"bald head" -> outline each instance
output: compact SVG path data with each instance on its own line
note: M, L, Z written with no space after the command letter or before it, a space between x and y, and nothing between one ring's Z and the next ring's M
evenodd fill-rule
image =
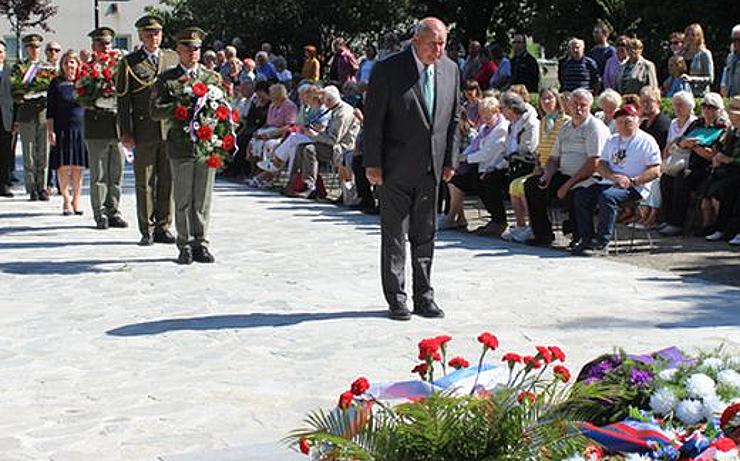
M413 44L417 55L420 61L425 65L431 65L438 61L442 56L446 47L448 31L446 25L439 19L432 17L423 18L417 25L413 39Z

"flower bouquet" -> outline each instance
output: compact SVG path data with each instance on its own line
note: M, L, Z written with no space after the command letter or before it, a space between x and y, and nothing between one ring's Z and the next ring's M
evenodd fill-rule
M30 100L45 98L48 89L52 80L56 77L56 73L55 69L42 63L17 62L13 68L11 74L11 81L12 93L15 100L20 103Z
M79 74L79 78L75 83L75 98L82 105L88 108L95 108L112 111L116 109L116 93L114 76L120 57L120 52L116 51L109 52L94 52L90 58L89 62L82 64Z
M199 162L207 164L210 168L219 169L239 150L236 144L236 130L240 117L238 109L232 108L220 83L216 78L208 77L204 80L191 80L186 77L181 80L181 85L175 97L176 101L172 116L176 121L185 124L184 129L194 144L196 157Z
M564 364L566 354L557 346L540 346L529 356L511 352L502 356L502 365L487 363L485 359L500 346L498 339L490 333L483 333L477 338L483 350L473 367L464 357L448 357L448 345L452 338L447 336L423 339L419 344L419 362L412 371L420 380L371 385L365 377L359 377L340 397L334 410L313 412L306 420L308 427L294 431L286 440L314 460L329 461L352 460L404 461L411 460L460 461L521 460L560 460L586 447L587 440L577 427L577 421L589 415L589 402L596 398L606 399L612 391L597 385L580 384L567 386L572 376Z

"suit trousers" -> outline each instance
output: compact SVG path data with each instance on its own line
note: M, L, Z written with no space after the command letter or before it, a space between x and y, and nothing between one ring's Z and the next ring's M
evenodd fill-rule
M141 235L150 234L153 230L160 231L168 230L172 222L172 202L173 192L171 167L164 142L155 141L155 142L137 144L134 159L134 168L137 205L137 218Z
M315 185L318 175L319 161L327 162L331 162L333 158L333 147L327 144L321 143L313 143L309 144L301 144L297 146L295 164L301 171L301 178L310 186Z
M557 190L571 178L557 171L551 179L549 186L545 190L539 187L540 176L532 176L527 179L525 183L525 193L529 212L529 216L532 230L535 238L542 241L554 241L554 236L552 226L547 208L551 205L551 202L557 199ZM571 189L566 196L564 204L569 216L570 223L575 223L575 212L573 200L574 189ZM576 231L572 238L577 241L579 238Z
M413 300L415 305L420 305L433 300L434 292L430 282L436 227L436 206L438 185L432 172L409 182L395 180L384 182L380 189L381 247L381 275L384 294L387 302L391 308L405 305L407 298L405 287L406 236L408 235L411 251L413 282Z
M124 157L118 148L118 139L86 139L89 154L90 176L90 192L93 215L96 221L103 216L113 217L120 214L119 207L122 186L124 162Z
M12 168L15 158L15 154L12 149L12 144L13 137L12 132L5 130L0 122L0 192L11 187L11 174Z
M19 125L19 130L22 146L24 163L25 185L27 193L36 192L46 188L47 182L48 151L47 146L47 133L45 121L40 118L27 122L21 122Z
M186 246L207 246L206 234L208 225L215 174L215 169L209 168L206 164L198 162L193 158L176 158L171 160L174 190L175 214L175 225L177 233L177 246L181 249Z

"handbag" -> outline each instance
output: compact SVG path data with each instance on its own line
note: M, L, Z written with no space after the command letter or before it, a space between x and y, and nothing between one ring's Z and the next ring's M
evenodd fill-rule
M680 147L674 143L669 149L669 155L663 162L661 169L662 172L670 176L676 176L680 173L684 172L688 166L691 151Z

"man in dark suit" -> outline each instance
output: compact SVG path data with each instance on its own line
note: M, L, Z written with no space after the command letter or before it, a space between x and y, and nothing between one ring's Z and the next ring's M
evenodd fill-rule
M441 180L448 181L454 173L452 162L454 135L458 121L459 69L445 54L447 27L437 18L425 18L418 24L412 43L408 48L376 64L370 83L366 101L364 162L368 181L380 186L381 244L381 258L383 290L390 309L390 318L397 320L410 320L411 313L406 306L405 279L405 238L407 234L411 245L414 313L426 317L444 317L443 311L436 305L430 281L436 226L435 217L437 190Z
M12 137L14 113L13 112L13 99L10 79L11 71L10 67L5 65L6 55L6 43L0 38L0 146L0 197L13 197L11 190L11 172L15 157L12 147Z

